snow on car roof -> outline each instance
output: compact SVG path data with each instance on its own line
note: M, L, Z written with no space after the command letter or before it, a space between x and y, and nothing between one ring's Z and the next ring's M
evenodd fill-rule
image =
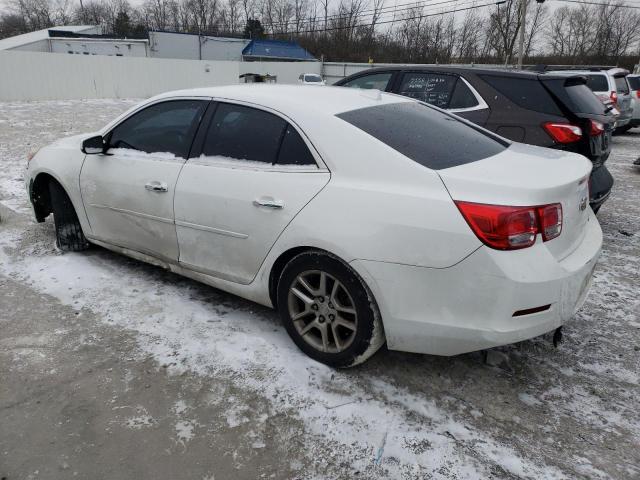
M195 96L210 97L247 102L272 108L286 114L306 110L311 110L331 115L362 108L393 103L412 102L409 98L391 94L383 93L377 90L356 89L341 87L329 87L312 91L304 85L241 84L239 85L201 88L167 92L153 98L157 99L174 97Z

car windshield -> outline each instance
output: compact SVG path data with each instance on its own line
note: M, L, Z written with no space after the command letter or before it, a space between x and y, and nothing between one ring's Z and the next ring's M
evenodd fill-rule
M317 75L305 75L304 80L309 83L320 83L323 81L322 80L321 76Z
M419 164L435 170L449 168L477 161L497 154L505 150L510 144L451 115L420 102L404 102L363 108L338 114L338 117L360 129Z

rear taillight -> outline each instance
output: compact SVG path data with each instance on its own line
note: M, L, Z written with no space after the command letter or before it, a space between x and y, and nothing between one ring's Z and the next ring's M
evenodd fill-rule
M589 132L590 136L596 136L600 135L604 132L605 128L603 123L597 121L591 120L590 121L590 128Z
M514 250L530 247L535 243L537 234L542 234L543 241L547 241L559 236L562 229L562 208L560 203L541 206L527 207L516 207L456 201L456 205L469 225L476 235L485 245L498 250Z
M550 135L552 139L558 143L565 144L572 143L578 141L582 138L582 130L580 127L567 123L546 122L542 126L546 132Z
M537 207L538 218L539 222L539 230L542 235L543 241L549 241L559 236L562 229L562 209L561 204L556 203L540 207Z
M637 90L633 93L635 93L635 97L638 99L640 99L640 90Z
M613 104L617 107L618 97L617 92L615 91L611 91L610 95L610 99Z

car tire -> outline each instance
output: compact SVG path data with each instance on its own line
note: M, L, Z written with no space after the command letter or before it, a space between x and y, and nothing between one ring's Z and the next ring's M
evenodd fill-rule
M277 289L277 301L282 321L288 333L297 346L310 357L327 365L338 368L350 367L362 363L372 356L385 342L385 337L380 314L372 294L358 274L339 258L321 251L311 251L297 255L287 263L280 276Z
M70 251L74 252L86 250L90 245L83 232L73 205L69 197L60 184L52 180L49 184L49 191L55 227L56 237L56 244L59 249L63 251Z
M614 135L620 135L625 133L629 131L629 130L633 127L629 125L625 125L625 126L617 128L613 131Z

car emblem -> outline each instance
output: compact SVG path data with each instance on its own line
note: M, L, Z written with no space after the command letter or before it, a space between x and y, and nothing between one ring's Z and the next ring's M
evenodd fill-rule
M588 203L588 201L587 197L583 197L580 201L579 205L579 209L580 211L584 211L587 207Z

